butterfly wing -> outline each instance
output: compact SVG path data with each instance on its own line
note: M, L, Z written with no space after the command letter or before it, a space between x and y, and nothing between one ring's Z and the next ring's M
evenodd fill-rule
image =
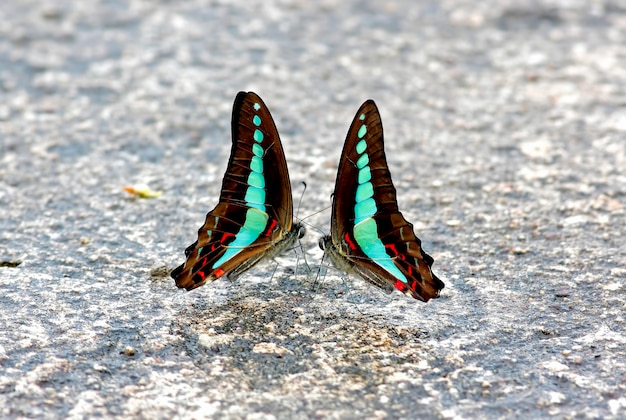
M444 284L430 271L434 260L422 250L420 239L414 234L413 227L399 211L396 198L396 191L393 185L385 156L382 123L375 102L368 100L361 106L351 125L343 149L336 182L332 209L331 236L322 239L324 247L333 261L341 268L354 271L368 281L388 291L395 288L417 299L425 301L437 297Z
M290 182L283 150L276 127L268 109L259 96L251 92L240 92L235 99L232 118L232 149L226 172L223 179L219 202L216 207L207 214L205 222L198 232L198 240L185 250L187 261L170 274L176 281L177 286L190 290L221 277L225 274L234 279L265 257L277 255L304 233L300 225L293 225L293 209Z

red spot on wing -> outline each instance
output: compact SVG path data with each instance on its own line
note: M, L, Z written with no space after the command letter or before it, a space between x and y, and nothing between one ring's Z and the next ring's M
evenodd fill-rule
M220 240L220 243L224 243L228 238L233 237L236 235L226 232L224 232Z
M277 225L279 223L274 219L273 218L270 225L264 234L265 236L269 237L271 233Z
M195 274L201 277L202 281L204 281L204 280L206 276L207 275L203 272L205 271L199 271Z
M396 288L402 292L405 292L408 288L406 284L399 280L396 280L395 285Z
M218 278L224 275L225 273L223 269L219 268L214 271L215 278Z
M410 276L414 275L413 274L413 267L411 265L407 265L407 271Z
M357 245L352 241L348 233L347 232L344 236L344 240L347 242L350 249L354 251L355 250L357 249Z
M396 247L395 244L388 244L384 245L386 249L390 250L394 253L393 254L394 257L399 255L399 252L398 252ZM401 255L400 257L402 259L403 259Z

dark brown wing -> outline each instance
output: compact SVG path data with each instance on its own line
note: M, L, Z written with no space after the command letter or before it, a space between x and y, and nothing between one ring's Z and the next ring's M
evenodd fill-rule
M287 231L291 230L293 215L292 194L287 165L277 129L269 110L258 95L252 92L240 92L235 99L231 124L233 144L227 171L224 177L219 201L227 203L240 203L244 202L251 160L254 155L253 150L254 144L258 144L263 148L264 153L263 157L265 182L267 211L278 223L281 228ZM263 140L259 143L254 140L257 129L263 134ZM259 116L261 124L257 127L254 122L254 116ZM257 103L260 109L254 108Z
M430 271L434 260L421 249L421 241L414 234L412 224L406 221L399 211L394 188L384 152L383 129L378 109L372 100L368 100L359 109L349 129L341 157L335 188L331 230L332 242L337 254L349 261L355 271L367 280L383 288L394 287L407 294L424 301L437 297L444 284Z
M268 109L259 96L251 92L240 92L235 99L232 118L232 149L227 169L224 177L218 205L206 215L205 224L198 230L198 240L185 250L187 261L171 273L178 286L189 290L225 275L234 279L269 254L274 255L296 239L300 226L293 227L291 186L284 154L276 127Z

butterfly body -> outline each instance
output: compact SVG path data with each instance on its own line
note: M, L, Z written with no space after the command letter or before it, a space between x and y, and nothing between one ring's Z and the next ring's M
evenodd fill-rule
M364 103L358 111L348 132L339 167L333 200L331 234L320 239L320 246L338 268L347 272L355 272L369 282L389 292L396 289L424 302L437 297L444 284L430 271L434 260L422 250L420 239L414 234L413 227L403 216L398 209L395 190L387 164L384 149L382 125L376 105L371 100Z
M277 130L270 113L260 97L251 92L240 92L235 99L232 120L232 150L217 206L207 214L205 222L198 232L198 240L185 250L186 262L171 273L178 287L190 290L224 276L234 280L264 258L273 258L294 244L304 233L304 227L293 223L293 209L290 183L284 154Z

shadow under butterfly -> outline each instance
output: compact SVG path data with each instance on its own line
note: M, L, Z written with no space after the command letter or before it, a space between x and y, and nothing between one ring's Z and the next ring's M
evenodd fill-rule
M406 221L398 208L395 189L392 182L384 151L382 122L377 108L373 100L367 100L359 109L349 129L341 156L333 198L330 235L320 238L319 245L338 268L347 272L355 272L367 281L389 292L397 289L406 294L425 302L432 298L437 298L444 284L431 270L434 259L422 250L420 240L414 233L412 224Z
M171 275L178 287L191 290L226 275L230 280L234 280L264 258L273 258L292 246L306 232L302 224L293 224L293 206L291 189L287 166L278 132L268 109L259 96L252 92L239 92L234 102L232 118L232 149L217 206L207 214L205 222L198 232L198 239L185 250L186 262L172 271Z

